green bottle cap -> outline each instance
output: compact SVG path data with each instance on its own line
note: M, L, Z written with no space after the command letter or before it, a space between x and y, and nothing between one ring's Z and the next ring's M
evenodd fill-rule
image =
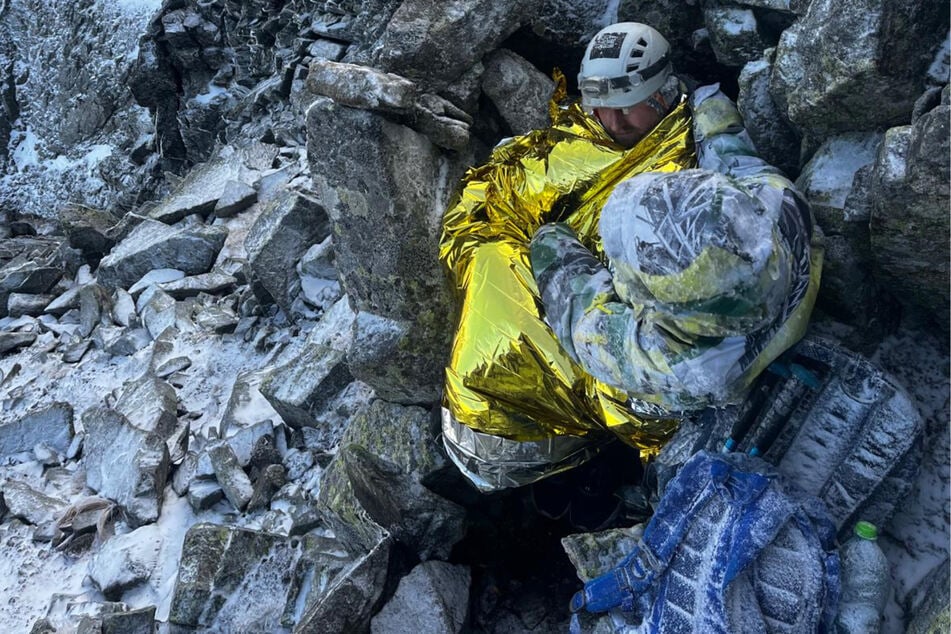
M854 531L855 535L863 539L870 540L876 540L878 535L877 527L872 523L865 521L860 521L855 524Z

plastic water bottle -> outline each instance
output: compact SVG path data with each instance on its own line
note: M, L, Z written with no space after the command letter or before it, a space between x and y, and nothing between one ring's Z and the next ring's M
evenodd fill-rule
M887 560L877 543L878 529L869 522L861 521L856 523L853 537L840 548L842 591L836 625L838 634L867 634L880 632L881 619L890 587L890 572Z

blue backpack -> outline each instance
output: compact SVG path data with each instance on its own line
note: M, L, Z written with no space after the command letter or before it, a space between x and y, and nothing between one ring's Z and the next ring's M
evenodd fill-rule
M835 527L821 501L786 488L773 467L760 459L741 454L712 454L702 450L685 463L675 478L668 483L663 496L638 545L616 568L590 581L572 598L571 611L605 612L619 607L628 623L639 624L638 631L659 632L832 632L839 592L839 562L835 544ZM577 617L572 629L577 631Z

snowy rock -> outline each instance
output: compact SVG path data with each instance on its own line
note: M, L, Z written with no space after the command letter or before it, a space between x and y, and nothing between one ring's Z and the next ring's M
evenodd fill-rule
M152 341L149 332L143 328L126 328L110 326L100 326L94 333L93 342L101 349L114 356L131 356L148 345Z
M14 136L7 135L1 140L5 149L12 139L18 160L5 170L0 207L50 218L70 203L80 202L85 206L99 208L129 208L138 193L146 188L150 177L124 155L122 148L131 148L151 134L152 122L145 110L134 103L125 81L134 60L137 45L154 7L146 3L102 5L84 0L79 3L39 0L29 0L15 4L4 3L4 28L0 38L4 68L11 68L9 90L4 90L4 100ZM74 28L80 20L84 28Z
M394 13L373 50L374 56L372 66L413 80L427 91L437 92L445 88L517 29L539 10L540 0L531 0L527 2L474 0L460 0L454 3L451 10L442 5L428 3L424 0L405 0ZM465 46L449 46L445 44L465 42Z
M187 498L190 505L196 513L210 508L225 498L224 491L217 481L197 479L189 483L187 487Z
M160 363L155 367L154 372L159 379L164 379L177 372L180 372L190 367L192 362L188 356L180 356L171 358Z
M238 511L243 511L252 497L253 487L251 482L239 463L233 449L226 443L219 443L209 449L208 453L218 482L229 501Z
M89 575L107 599L116 600L120 598L123 592L147 580L156 566L163 539L160 529L155 524L136 529L132 532L110 538L95 555L89 565Z
M373 611L385 588L392 549L392 538L386 537L378 541L368 553L358 558L353 564L336 576L326 589L320 592L312 591L308 598L308 605L295 630L301 634L317 634L321 632L338 632L367 631ZM314 601L309 599L312 595L317 595Z
M418 494L416 483L438 481L445 470L452 469L436 443L434 422L428 412L419 407L403 406L376 399L353 418L340 443L341 448L356 444L392 466L397 466L403 475L396 484L402 490L392 494L404 499L412 492ZM382 533L378 524L371 519L355 494L350 475L346 455L338 453L323 476L317 504L337 536L352 552L364 552L379 540ZM456 519L453 515L453 510L447 501L427 498L427 510L434 518L433 530L437 528L440 521L446 521L450 526ZM447 548L448 544L429 545L435 548ZM447 511L443 517L438 516L440 511Z
M248 465L248 472L252 479L256 479L264 470L271 466L278 465L282 465L282 452L276 445L273 434L263 434L254 442ZM288 451L284 446L284 452Z
M467 622L471 574L468 568L439 561L428 561L419 565L401 580L394 595L371 621L371 631L375 634L415 634L419 632L459 633Z
M21 347L28 346L37 340L37 334L32 332L14 332L4 331L0 333L0 354L6 353Z
M80 286L73 286L62 293L46 306L45 313L61 316L70 310L80 307Z
M100 262L97 276L99 283L107 288L123 287L127 288L152 269L169 268L179 269L190 275L208 272L227 236L227 231L224 227L210 226L174 227L152 220L145 220L140 224Z
M62 270L33 261L20 261L14 260L0 268L0 292L9 293L28 293L32 294L45 293L62 277Z
M113 294L112 299L112 320L117 324L126 327L137 325L136 322L137 315L134 300L128 292L118 287Z
M947 332L950 318L949 264L947 256L949 249L949 183L951 179L948 156L950 146L948 88L943 91L942 104L923 115L910 127L904 126L888 130L871 175L869 198L872 202L870 225L872 253L887 285L903 303L923 307Z
M284 485L286 480L284 467L279 464L271 464L264 468L254 483L252 495L247 507L248 511L251 512L269 508L272 499L275 493Z
M74 431L73 421L74 415L72 407L66 403L57 403L0 425L0 458L31 450L39 443L44 443L61 453L65 453L73 439Z
M255 280L259 282L269 297L258 296L262 303L276 302L288 316L292 316L291 307L294 297L299 294L299 281L295 267L302 255L314 244L322 242L329 234L327 213L321 203L308 195L287 191L269 204L249 231L246 242L249 264Z
M238 156L222 160L214 160L192 169L174 192L165 198L149 212L149 217L167 224L172 224L187 216L194 214L206 215L214 209L217 203L225 194L233 181L238 181L250 186L255 174L247 169Z
M564 48L575 49L586 46L591 37L606 24L614 21L610 16L612 10L617 11L619 7L610 0L596 0L580 3L569 0L543 0L539 8L530 18L532 32L542 37L545 41ZM662 26L643 18L641 21L651 24L660 30Z
M111 299L107 291L98 284L86 284L79 291L80 305L80 335L89 336L100 323L111 325L108 316L111 310Z
M110 213L100 210L80 205L68 205L60 211L58 216L71 247L79 250L87 261L97 261L111 250L115 243L113 238L109 236L109 230L117 223L117 218Z
M301 258L298 264L298 273L304 276L326 279L336 279L336 268L334 262L334 258L333 241L332 236L328 236L321 243L313 245Z
M704 9L704 20L710 36L710 41L718 61L725 66L743 66L746 62L759 58L767 45L759 35L756 17L751 9L734 7L710 6Z
M50 522L66 509L67 505L62 501L43 494L37 491L24 482L8 480L0 484L0 488L9 516L21 519L29 524L42 525Z
M809 0L743 0L742 5L752 7L766 9L782 12L791 12L800 16L804 15L809 4Z
M353 342L347 353L347 364L353 376L373 387L380 397L397 403L412 404L437 401L441 393L445 364L448 353L436 355L436 351L442 349L446 330L422 328L417 321L393 319L362 311L357 314L353 330ZM436 326L428 320L437 318L432 312L424 309L420 311L420 320L426 319L426 326ZM435 338L440 348L433 348Z
M217 334L224 334L234 332L239 322L239 317L235 312L226 307L205 305L197 308L194 313L194 321L197 326L207 331L213 332Z
M951 617L948 596L951 591L951 583L949 583L949 567L947 559L943 564L936 567L922 582L924 589L920 605L915 606L914 617L909 624L906 633L911 634L922 634L935 633L947 630L951 623Z
M157 338L168 328L176 326L178 314L178 305L174 298L157 288L147 296L143 294L140 299L146 298L144 302L140 302L141 306L139 310L142 322L146 329L153 338Z
M227 294L235 288L237 281L234 276L224 274L216 271L185 277L177 280L157 284L159 288L169 295L178 300L196 296L200 293L215 295Z
M170 438L178 425L177 414L178 399L174 388L166 382L146 374L132 383L125 386L114 407L119 412L124 415L130 424L143 431L155 433L166 441Z
M317 100L308 112L308 155L315 185L333 223L336 266L346 293L357 312L369 312L386 319L404 321L406 328L387 331L388 337L354 344L377 361L366 364L366 378L351 364L353 375L376 388L374 377L387 376L401 384L404 394L416 394L417 403L440 390L451 333L443 325L450 321L451 301L444 274L436 257L440 217L461 168L458 160L445 157L429 140L406 127L388 121L372 113L339 106L328 100ZM379 344L387 346L376 355L366 347Z
M769 92L769 85L775 57L775 48L766 49L762 58L751 61L743 66L738 79L739 87L737 105L745 123L745 127L758 152L768 163L781 169L791 180L798 176L800 165L800 139L778 108Z
M382 459L358 445L349 445L341 449L337 459L343 461L354 495L368 515L396 539L415 552L423 561L433 558L447 559L453 545L464 537L466 513L465 509L433 493L419 482L418 474L405 472L402 467Z
M136 428L118 411L105 408L92 408L83 414L83 425L86 431L83 462L86 472L87 486L122 506L128 516L132 527L156 521L160 513L169 465L169 456L165 441L160 436Z
M79 634L149 634L155 630L155 605L132 610L126 603L86 601L77 596L55 594L51 602L46 616L36 621L31 630L31 634L56 634L60 632L75 632Z
M317 59L311 63L306 81L309 90L316 94L329 97L341 105L371 110L398 113L406 113L412 109L417 95L416 84L400 76L379 71L370 67L346 63L340 63L324 59Z
M193 526L185 536L180 565L170 608L169 622L210 631L275 631L281 627L293 627L297 603L306 600L302 593L309 587L313 593L326 583L319 580L340 570L339 556L321 540L308 537L289 538L267 533L204 523ZM329 624L319 631L345 631L332 629Z
M258 389L271 373L272 369L266 368L262 370L246 371L237 376L232 387L230 396L222 414L220 425L220 432L222 436L229 437L238 429L255 426L263 421L276 420L280 417ZM266 428L261 426L261 430L273 427L269 421Z
M316 425L315 416L322 411L327 402L353 380L344 362L344 353L327 347L307 345L299 357L276 369L260 386L260 391L287 424L297 427L312 426Z
M16 318L26 315L31 316L38 316L44 313L47 305L55 298L53 295L37 294L12 293L8 296L7 303L7 313L9 317Z
M304 449L297 449L295 448L288 451L282 462L286 469L286 474L289 480L299 480L315 463L314 455L311 451Z
M869 210L862 210L855 203L858 196L865 196L863 189L867 190L866 177L856 175L873 162L882 140L882 134L871 132L838 135L824 142L805 166L796 182L797 187L809 202L816 220L827 237L821 284L819 294L819 306L831 314L848 323L866 322L878 312L877 307L885 304L875 279L868 227Z
M323 311L327 310L340 299L342 292L337 276L334 260L334 253L332 237L328 236L325 240L309 249L302 257L297 267L301 285L301 298L310 305Z
M548 115L548 104L554 89L554 82L521 56L505 49L499 49L488 56L485 61L485 70L482 79L482 89L493 102L509 126L512 133L517 135L524 134L534 129L544 127L550 123Z
M180 280L186 276L183 271L176 269L155 269L150 271L129 287L128 291L133 298L138 298L142 292L153 285L159 286L160 285Z
M251 186L241 181L232 180L225 183L223 193L216 203L214 209L214 215L219 218L227 218L235 215L243 211L256 202L257 198L257 191Z
M926 0L915 0L898 6L882 0L843 3L835 0L812 0L805 16L782 34L778 47L770 87L771 94L791 122L807 136L821 139L827 135L854 130L869 130L907 122L933 50L947 34L948 20L940 5Z
M242 467L250 467L263 446L269 447L271 451L276 452L275 443L275 431L273 423L268 419L261 422L243 427L231 426L226 437L225 442L232 448L239 463ZM267 464L280 461L279 452L274 459Z
M78 341L61 347L63 355L63 361L66 363L79 363L92 344L91 340L83 339Z
M286 484L271 498L271 509L280 509L281 513L289 518L290 525L286 529L289 536L300 535L304 535L316 528L323 526L322 516L317 509L312 495L302 486L295 484Z

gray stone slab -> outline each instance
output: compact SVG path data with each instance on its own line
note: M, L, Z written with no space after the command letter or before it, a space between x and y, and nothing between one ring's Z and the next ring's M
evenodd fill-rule
M74 410L68 403L56 403L52 405L27 414L12 421L0 425L0 458L27 451L32 451L35 446L42 442L61 453L66 453L74 435Z
M248 504L253 494L253 485L241 466L232 448L225 442L221 442L209 449L208 453L217 480L229 502L239 511L243 511Z
M267 297L259 295L259 299L264 303L276 302L286 314L290 316L293 299L299 292L299 281L295 265L312 245L322 242L330 233L329 219L323 206L312 196L286 191L268 204L249 231L245 244L248 253L249 265L255 279L266 292Z
M240 181L231 180L226 183L222 195L217 202L214 208L214 215L221 218L231 217L246 209L257 201L257 191L249 185Z
M180 565L169 612L169 623L196 628L202 631L239 632L276 632L293 626L298 603L303 604L302 589L313 588L310 592L318 592L327 585L326 577L334 577L344 564L332 544L323 539L289 537L256 531L202 523L190 528L184 540ZM327 628L320 632L344 631Z
M156 433L167 442L178 426L177 412L178 398L173 387L161 379L145 374L133 382L125 385L115 404L115 409L124 415L130 424L144 431Z
M156 434L143 431L135 427L118 411L105 408L92 408L83 414L83 425L86 431L83 462L86 472L86 485L101 495L117 502L126 512L132 525L137 526L156 521L161 511L169 465L169 455L165 441Z
M406 576L401 579L394 595L371 621L371 634L412 634L427 633L456 634L462 631L467 622L471 573L468 567L439 561L428 561L417 566Z
M227 228L216 226L173 227L153 220L144 220L100 262L97 277L99 283L110 289L118 287L127 288L151 270L169 268L178 269L190 275L202 273L209 271L227 236Z
M281 416L287 424L297 427L312 426L316 424L315 418L330 399L353 380L344 361L344 354L340 351L322 346L308 344L297 359L275 369L272 374L263 381L260 387L260 392Z
M30 524L37 525L45 524L53 520L66 509L67 504L63 501L48 496L19 481L9 480L0 483L0 491L8 511L8 516L16 517Z

